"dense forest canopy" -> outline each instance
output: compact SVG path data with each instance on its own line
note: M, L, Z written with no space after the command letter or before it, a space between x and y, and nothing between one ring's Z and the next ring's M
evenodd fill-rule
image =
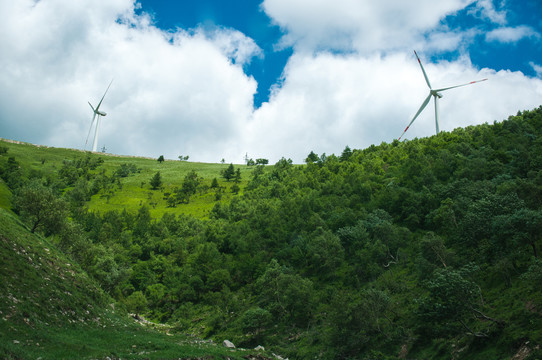
M3 146L0 161L1 177L13 194L12 207L32 230L49 236L111 295L121 306L154 320L174 325L177 331L195 334L204 338L230 339L241 347L267 346L293 358L345 359L350 358L452 358L461 351L464 358L509 358L529 340L532 359L542 354L536 346L542 344L542 107L511 116L508 120L446 132L427 138L372 146L363 150L346 148L339 156L309 153L305 165L296 165L284 157L273 166L251 165L249 177L242 182L240 169L220 184L220 174L205 179L194 172L187 173L174 191L168 193L154 177L152 188L167 200L162 217L151 217L150 209L156 204L143 203L120 211L90 211L88 204L112 190L123 192L123 181L138 173L137 167L123 164L114 170L104 170L103 158L93 154L80 154L64 161L55 171L40 171L39 166L25 167ZM205 218L168 213L167 207L192 207L190 199L204 196L214 191L213 208ZM228 200L222 199L226 182L230 189Z

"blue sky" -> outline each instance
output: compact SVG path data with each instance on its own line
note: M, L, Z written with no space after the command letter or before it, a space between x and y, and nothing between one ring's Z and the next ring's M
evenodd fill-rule
M193 161L242 163L245 155L277 161L283 156L301 164L309 152L339 154L345 147L360 148L397 139L427 96L428 89L413 51L417 50L432 85L439 88L486 78L490 80L446 92L440 102L440 131L503 120L518 111L532 109L542 105L542 3L538 0L376 0L219 0L177 1L153 0L0 0L0 13L9 14L0 25L0 137L45 145L86 149L85 140L91 125L92 111L86 102L98 103L111 79L115 79L100 109L108 114L101 121L98 147L112 153L176 159L180 155L189 155ZM406 140L435 134L433 104L429 104L404 135Z

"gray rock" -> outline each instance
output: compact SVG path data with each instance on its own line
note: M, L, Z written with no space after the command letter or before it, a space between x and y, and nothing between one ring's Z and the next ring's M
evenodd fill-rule
M235 348L235 346L232 342L228 340L224 340L223 342L223 346L227 347L228 348Z
M254 349L254 350L259 351L265 351L265 348L263 346L259 345L255 348Z

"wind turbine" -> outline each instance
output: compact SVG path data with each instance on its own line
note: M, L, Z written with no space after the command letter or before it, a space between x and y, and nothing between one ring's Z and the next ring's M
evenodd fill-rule
M113 81L112 79L104 94L97 106L94 108L90 102L88 102L93 111L93 117L87 138L85 143L85 147L87 145L90 133L94 124L94 121L97 119L94 138L92 152L96 152L97 148L97 144L99 131L100 119L101 116L105 116L108 115L104 112L99 110L100 107Z
M439 118L438 109L438 99L444 97L440 92L451 89L455 88L469 85L488 80L487 78L482 80L472 81L468 83L449 87L437 89L432 89L430 82L422 64L420 59L415 51L414 51L424 76L426 82L429 88L430 92L413 118L401 135L398 140L400 140L412 124L429 103L431 97L432 95L434 99L435 111L435 116L436 134L440 133L439 132L439 127L438 116Z

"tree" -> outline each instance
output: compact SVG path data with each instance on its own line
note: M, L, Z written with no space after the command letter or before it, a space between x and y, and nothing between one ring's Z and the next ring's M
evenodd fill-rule
M161 163L165 161L163 154L162 156L161 154L157 160L160 164Z
M222 171L221 172L222 177L229 181L235 176L235 169L233 165L234 164L230 164L227 169L226 169Z
M256 165L267 165L269 162L269 160L264 158L259 158L257 159L256 160Z
M273 259L269 264L264 272L256 282L255 285L261 305L268 309L276 318L283 318L294 323L296 326L303 326L308 322L312 309L312 298L313 285L311 281L293 273L290 269L279 265L277 261Z
M64 200L56 197L50 188L43 186L39 180L34 180L27 185L19 189L14 196L13 204L15 209L30 226L32 234L39 228L42 228L47 236L59 232L64 224L67 216L67 205Z
M257 335L272 324L272 314L267 310L263 309L259 307L254 307L249 309L243 314L241 318L242 328L244 332L251 333Z
M241 175L240 168L237 168L234 176L234 181L235 183L239 183L241 180Z
M217 178L216 177L214 178L213 179L210 187L213 188L218 188L219 186Z
M125 303L126 307L128 311L138 315L147 309L148 302L144 294L140 291L136 291L126 298Z
M342 153L340 157L340 161L347 161L352 155L352 150L348 147L350 146L346 146Z
M196 193L198 187L200 183L200 180L196 172L192 170L184 177L183 183L181 188L175 188L174 192L175 194L174 200L169 200L171 197L168 200L168 206L174 206L174 201L181 203L189 203L190 196Z
M538 258L537 243L542 237L540 230L542 227L542 211L538 211L525 208L521 208L511 215L504 215L495 217L494 222L494 227L497 229L495 237L504 239L503 242L510 239L515 243L511 246L524 245L529 245L532 249L534 257Z
M159 170L153 177L150 182L151 188L154 190L156 190L160 188L162 184L161 176Z
M431 279L427 284L429 292L429 298L422 302L420 308L422 317L428 324L432 331L438 330L439 326L444 326L440 330L445 332L456 331L463 329L469 334L476 337L488 337L486 332L478 330L469 324L467 320L471 318L480 319L484 324L488 320L501 326L504 325L502 321L491 318L482 313L479 309L480 289L476 283L467 279L468 274L477 270L475 266L468 265L459 270L452 270L449 268L440 268L436 269Z
M305 161L307 164L317 162L319 159L318 155L312 151L310 153L305 160Z

